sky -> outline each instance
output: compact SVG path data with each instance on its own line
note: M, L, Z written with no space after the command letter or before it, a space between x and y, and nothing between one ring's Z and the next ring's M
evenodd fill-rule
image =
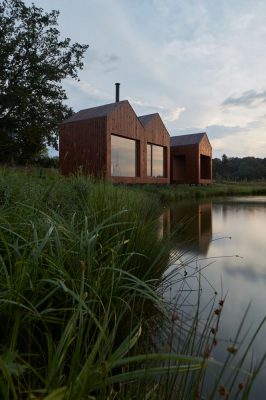
M115 101L115 82L120 82L120 100L129 100L137 115L159 112L171 136L206 131L212 145L214 157L220 157L224 154L230 157L242 157L249 156L266 158L266 0L253 0L35 0L34 3L46 11L56 9L60 11L59 22L59 29L63 37L69 37L75 42L90 45L86 53L84 69L79 73L80 82L68 79L62 82L68 96L68 103L75 111ZM33 2L25 0L26 5Z

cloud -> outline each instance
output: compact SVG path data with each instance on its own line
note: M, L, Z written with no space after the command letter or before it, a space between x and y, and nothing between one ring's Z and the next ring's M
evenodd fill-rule
M175 107L175 108L167 110L166 109L163 113L163 119L170 122L177 121L179 118L181 114L181 113L185 111L185 107Z
M257 105L263 103L261 102L266 102L266 90L264 90L260 92L253 90L248 90L250 91L245 91L243 94L238 97L230 97L225 100L222 104L224 106L240 106L245 107Z
M82 79L79 81L69 79L64 80L64 84L69 100L68 99L69 104L74 110L75 112L86 108L93 107L104 104L113 102L115 98L113 98L105 92L97 88L93 85ZM68 94L71 93L71 96Z
M181 113L185 111L185 107L178 107L169 108L165 106L157 104L158 105L153 105L149 103L144 102L140 100L131 98L132 97L128 97L128 101L133 105L137 106L139 108L144 108L150 112L153 113L157 111L159 112L163 120L170 122L176 121L180 118Z
M239 126L235 126L215 125L211 125L206 127L206 131L210 138L212 139L221 138L230 135L234 135L238 133L244 134L243 133L248 129L245 127Z
M151 109L156 110L162 110L165 108L161 105L151 105L150 103L144 102L141 100L132 98L129 96L127 96L128 101L133 105L135 105L139 107Z
M236 278L240 276L244 279L248 281L254 281L252 282L261 281L266 281L266 272L257 270L253 267L250 264L246 266L236 268L234 267L228 267L230 266L225 267L225 271L232 276Z
M94 49L90 49L86 55L87 64L88 63L97 63L105 66L109 65L113 65L118 63L121 59L121 57L117 55L117 54L113 52L109 53L104 53L102 54Z
M111 68L107 68L104 70L103 71L105 74L110 73L118 69L116 68L118 67L109 67Z
M221 2L176 0L130 0L99 0L68 2L63 6L61 0L53 0L53 7L61 9L60 20L60 31L62 35L71 37L73 41L91 44L85 59L85 68L79 75L82 81L78 84L64 83L69 98L68 104L77 110L114 101L114 82L121 82L121 99L128 98L138 115L159 112L170 134L193 133L207 130L215 153L241 156L251 154L265 157L266 139L266 115L265 106L266 96L265 75L266 63L265 52L266 34L265 23L266 3L261 0L253 2L251 7L251 1ZM46 0L34 0L35 4L42 6ZM33 0L24 0L28 5Z

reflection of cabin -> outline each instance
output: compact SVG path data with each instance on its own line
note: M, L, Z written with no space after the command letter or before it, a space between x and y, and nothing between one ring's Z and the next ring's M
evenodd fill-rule
M183 135L171 137L171 182L176 183L201 184L207 184L211 183L212 177L212 149L206 133L198 133L196 134Z
M80 111L60 125L59 150L60 170L65 175L81 170L84 174L104 177L114 182L129 183L170 183L170 139L169 134L158 113L139 117L138 118L128 101L121 101L117 98L117 102Z
M160 221L165 233L170 233L174 246L178 249L190 250L193 253L207 255L208 250L212 239L212 203L196 203L194 204L179 204L168 209L162 214Z

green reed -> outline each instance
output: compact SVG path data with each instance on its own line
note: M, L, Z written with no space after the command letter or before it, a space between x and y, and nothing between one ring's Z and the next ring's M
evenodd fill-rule
M266 184L263 180L262 182L250 182L246 183L230 182L215 182L209 185L202 186L190 185L144 185L141 189L159 198L161 202L168 204L171 202L188 199L192 200L213 198L215 197L238 196L261 195L266 195Z
M209 334L213 320L213 312L202 326L197 309L192 324L183 323L178 328L179 339L177 350L171 344L176 333L175 318L163 298L162 288L170 278L167 272L169 264L173 262L166 239L160 239L158 221L160 205L157 199L140 190L115 187L108 183L79 176L66 179L56 175L40 175L33 171L27 173L2 169L0 173L0 324L1 328L0 345L0 399L43 399L48 400L71 399L137 399L170 398L177 393L180 398L194 398L195 387L199 392L210 360L205 350L213 344L213 337ZM167 327L167 318L170 314L170 329L165 329L169 346L165 351L154 343L161 324ZM214 399L220 377L214 387Z

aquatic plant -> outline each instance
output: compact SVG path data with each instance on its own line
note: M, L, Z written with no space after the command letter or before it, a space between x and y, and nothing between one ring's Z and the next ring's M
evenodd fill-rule
M204 390L204 380L210 363L215 362L210 357L216 339L220 313L213 311L222 309L222 304L212 310L204 323L199 313L200 291L194 316L190 320L179 317L182 300L184 280L184 264L180 268L180 289L173 308L164 301L163 292L169 282L168 267L181 255L170 256L167 241L158 235L159 201L141 190L115 187L108 183L79 176L66 179L56 175L40 175L33 171L26 173L1 169L0 174L0 290L0 397L4 399L44 399L48 400L67 399L169 399L177 394L181 398L193 398ZM163 331L167 334L167 348L159 348L155 338L162 324L170 328ZM221 380L233 354L231 350L227 363L223 364L212 389L214 398L221 385ZM234 381L225 387L225 391L238 382L236 372L242 369L242 360L232 375ZM241 392L248 393L254 379L250 378ZM260 370L262 359L253 376ZM179 340L173 340L177 331Z

